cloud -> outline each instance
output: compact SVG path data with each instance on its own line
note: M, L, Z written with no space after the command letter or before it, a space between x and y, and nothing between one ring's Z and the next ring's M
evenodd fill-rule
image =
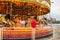
M53 2L51 6L51 10L50 14L52 17L58 19L56 20L60 20L60 0L52 0Z

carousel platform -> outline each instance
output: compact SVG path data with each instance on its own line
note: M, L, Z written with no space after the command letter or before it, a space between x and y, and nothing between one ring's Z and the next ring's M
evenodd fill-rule
M32 28L30 27L25 27L17 28L15 27L11 28L7 27L9 28L6 27L4 28L3 29L3 39L14 39L14 40L18 39L19 40L19 39L24 40L22 39L27 39L27 40L32 38ZM47 36L52 34L52 28L50 27L36 27L35 36L35 38Z

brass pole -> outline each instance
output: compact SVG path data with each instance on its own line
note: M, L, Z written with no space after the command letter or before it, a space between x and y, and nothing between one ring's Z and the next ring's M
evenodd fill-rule
M12 16L12 3L11 1L10 8L10 16ZM10 18L11 20L11 17Z

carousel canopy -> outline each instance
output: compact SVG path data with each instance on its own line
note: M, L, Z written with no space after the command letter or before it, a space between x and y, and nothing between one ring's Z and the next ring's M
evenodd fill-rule
M1 5L2 4L3 4L0 10L1 12L1 9L4 13L5 12L7 8L8 12L10 8L11 9L13 10L9 11L12 12L13 15L17 15L15 14L22 15L26 15L30 16L39 15L44 15L50 12L50 8L47 6L41 3L36 2L34 1L35 2L29 1L23 1L17 2L19 1L12 1L14 2L10 1L0 1L0 7ZM12 4L12 5L9 4L13 3ZM11 6L13 7L8 7ZM3 3L1 3L1 2L2 2Z

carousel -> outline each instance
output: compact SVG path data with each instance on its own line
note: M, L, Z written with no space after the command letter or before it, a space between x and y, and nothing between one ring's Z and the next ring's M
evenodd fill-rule
M34 20L36 24L35 30L36 28L35 33L35 37L38 38L36 37L41 37L45 36L53 34L52 33L52 28L49 26L47 26L48 24L47 20L45 24L44 19L44 15L48 14L50 11L50 6L44 5L46 4L44 3L43 5L44 0L42 3L42 0L39 2L35 0L36 1L32 0L34 1L27 0L13 1L9 0L11 1L0 1L0 16L1 14L0 19L1 20L0 23L2 25L0 25L3 29L3 38L6 39L28 39L32 37L32 31L31 22L34 22L31 20ZM38 16L42 16L42 17L40 20ZM46 1L47 3L50 1ZM50 5L50 3L48 4ZM45 26L46 26L46 27L45 28Z

